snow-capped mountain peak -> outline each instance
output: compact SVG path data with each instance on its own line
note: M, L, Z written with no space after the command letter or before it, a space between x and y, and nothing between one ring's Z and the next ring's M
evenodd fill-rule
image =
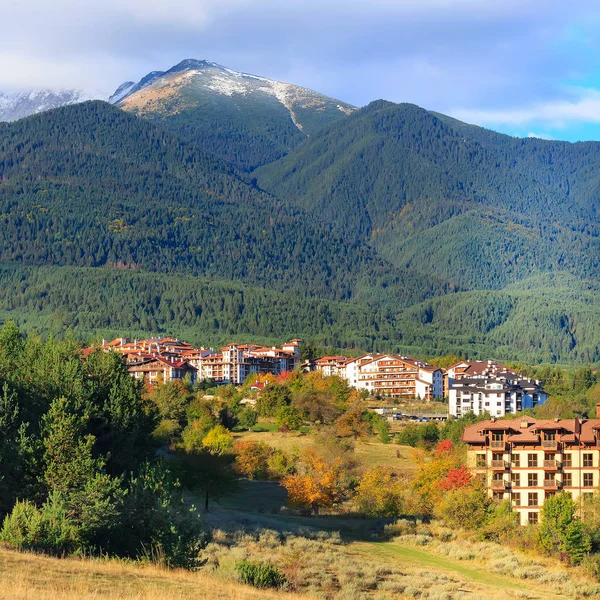
M305 131L305 124L300 113L304 111L339 111L347 115L354 111L354 107L309 89L251 74L235 71L211 61L204 60L186 59L164 72L156 71L148 74L134 86L122 84L111 98L111 102L126 110L134 112L143 116L159 112L164 115L175 114L194 106L203 99L212 98L214 102L219 102L219 96L239 104L240 110L245 102L257 103L277 100L289 113L289 117L300 131Z
M39 89L36 89L25 92L10 94L4 94L0 93L0 121L13 121L48 110L64 106L98 98L77 89L65 90Z

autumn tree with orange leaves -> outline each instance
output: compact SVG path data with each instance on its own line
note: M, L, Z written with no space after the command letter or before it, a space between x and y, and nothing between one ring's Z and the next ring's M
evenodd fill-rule
M319 515L319 510L323 508L330 508L339 501L343 500L347 491L347 484L343 461L341 458L337 457L329 461L319 455L315 449L307 448L302 454L298 463L297 472L284 478L282 482L288 493L288 504L293 507L300 508L310 508L315 515Z

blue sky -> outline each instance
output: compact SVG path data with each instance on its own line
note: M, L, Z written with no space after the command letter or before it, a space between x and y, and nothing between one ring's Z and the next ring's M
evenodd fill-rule
M571 140L600 139L600 2L588 0L255 0L86 0L0 0L3 29L0 39L0 90L7 92L35 87L79 87L91 93L109 94L124 80L137 80L151 70L165 69L185 58L205 58L232 68L306 86L360 106L379 98L400 102L410 102L513 135L546 137Z

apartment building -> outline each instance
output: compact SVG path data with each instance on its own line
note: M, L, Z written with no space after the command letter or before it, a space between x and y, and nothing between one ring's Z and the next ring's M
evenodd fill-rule
M153 384L165 382L180 381L187 376L192 384L195 384L197 380L197 369L185 361L170 357L150 357L144 356L137 360L130 358L127 361L128 370L133 377L137 379L144 379L148 384Z
M490 496L497 500L510 499L514 509L518 512L521 525L538 523L540 516L540 511L545 499L561 491L569 493L575 501L582 505L588 495L592 495L600 483L600 403L596 408L596 419L564 419L544 420L527 417L509 420L492 419L471 425L465 429L463 440L468 446L467 465L477 477L485 483Z
M347 357L337 355L335 356L325 356L314 361L314 369L321 372L325 376L345 376Z
M132 340L125 338L118 338L110 342L103 340L102 349L107 352L114 351L123 355L130 372L135 378L143 378L150 383L179 380L187 375L194 381L205 379L211 379L218 383L242 384L249 375L267 373L278 375L285 371L292 371L299 366L301 340L295 339L285 344L280 348L255 345L230 344L217 352L211 349L195 348L190 344L174 338L157 338L142 340Z
M419 398L427 400L443 397L443 374L442 370L411 357L391 355L373 354L365 354L358 357L347 359L342 356L326 356L315 361L314 366L326 376L337 375L346 380L350 386L360 390L365 390L372 394L377 394L392 397L402 397Z
M469 412L479 415L487 413L495 417L502 417L508 414L514 414L543 404L547 400L547 395L537 381L530 380L512 372L500 372L493 376L487 375L460 378L451 382L448 392L449 406L449 414L456 417L460 417Z

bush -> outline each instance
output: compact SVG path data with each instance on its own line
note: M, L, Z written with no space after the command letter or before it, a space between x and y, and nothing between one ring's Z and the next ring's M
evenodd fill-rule
M152 438L157 441L161 445L170 445L179 435L181 431L181 428L178 421L167 419L163 419L159 424L152 434Z
M236 563L235 568L241 582L259 588L281 588L286 582L284 575L275 567L269 563L262 563L258 561L248 561L244 560Z
M68 511L60 496L54 495L39 509L30 501L17 502L12 512L5 518L0 535L0 540L20 550L24 549L56 554L72 553L78 546L80 541L77 527L68 518Z

